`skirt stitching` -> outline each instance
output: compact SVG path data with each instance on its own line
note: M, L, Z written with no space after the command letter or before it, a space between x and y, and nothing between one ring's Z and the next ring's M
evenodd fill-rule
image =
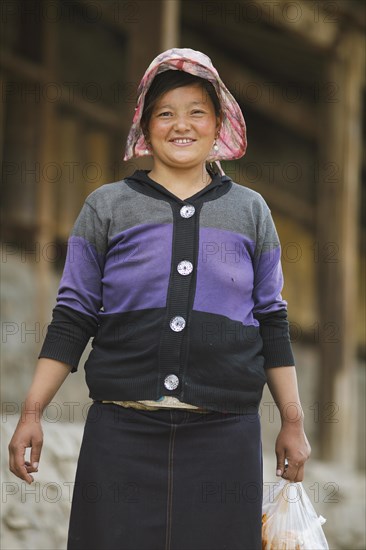
M171 546L172 522L172 506L173 484L173 455L174 449L175 437L177 426L176 424L172 424L171 427L169 443L168 470L167 512L166 540L165 550L170 550ZM171 422L173 419L173 414L170 410Z

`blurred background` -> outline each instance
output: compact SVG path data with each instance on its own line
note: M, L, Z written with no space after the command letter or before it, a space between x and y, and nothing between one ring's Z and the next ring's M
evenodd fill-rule
M365 212L366 163L365 3L361 1L282 0L214 1L167 0L131 1L107 0L3 0L1 7L1 124L0 128L2 244L1 272L2 386L2 549L65 549L73 482L85 417L91 403L84 378L83 364L91 348L89 343L76 374L70 375L42 416L45 439L37 481L29 487L8 471L8 444L17 422L54 306L65 257L69 232L87 195L101 185L123 179L137 168L150 168L149 160L122 162L125 142L134 111L138 83L151 60L160 52L172 47L188 47L206 52L242 108L247 125L249 149L241 160L221 163L225 171L234 181L260 192L270 206L281 241L285 284L282 295L288 302L291 333L308 436L313 450L303 485L318 512L328 519L324 529L331 548L353 550L365 548L365 274L366 217ZM276 481L274 444L280 421L271 396L266 389L261 407L266 488Z

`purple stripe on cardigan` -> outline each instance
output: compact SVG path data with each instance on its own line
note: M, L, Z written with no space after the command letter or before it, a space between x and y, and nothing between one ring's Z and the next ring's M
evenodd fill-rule
M254 243L243 235L228 231L208 227L200 229L199 252L197 270L197 277L196 292L193 309L209 313L223 315L233 320L240 321L247 325L254 325L258 326L258 322L254 319L251 313L253 303L251 298L253 286L253 272L251 256L255 247Z
M104 260L102 255L97 253L94 246L82 237L75 236L71 236L68 241L68 246L65 264L59 287L57 299L57 305L65 305L75 310L97 318L97 313L101 306L101 280Z
M103 295L104 311L109 314L142 309L165 307L169 282L171 264L172 234L173 228L172 224L141 224L124 231L114 237L107 254L103 280Z
M64 271L60 284L57 302L83 313L94 316L144 309L165 307L171 267L172 224L143 224L129 229L115 236L111 242L103 270L104 259L89 242L81 237L70 236ZM198 263L196 291L193 310L222 315L247 325L259 326L252 313L276 312L287 305L280 293L283 282L279 246L257 257L255 263L256 273L254 277L252 260L255 247L254 243L241 234L213 228L200 228ZM105 312L99 312L102 304Z
M254 277L253 262L255 243L241 234L214 228L201 228L200 235L196 291L193 309L215 314L223 315L233 320L239 321L246 325L259 326L258 322L253 315L253 311L275 311L283 307L283 302L279 302L279 293L282 286L282 274L281 267L278 263L280 250L271 250L260 255L257 259L257 273Z
M281 297L281 291L283 287L284 281L281 263L281 246L270 246L268 250L260 255L256 262L255 285L253 292L253 297L255 301L254 313L265 313L274 312L287 307L287 302Z

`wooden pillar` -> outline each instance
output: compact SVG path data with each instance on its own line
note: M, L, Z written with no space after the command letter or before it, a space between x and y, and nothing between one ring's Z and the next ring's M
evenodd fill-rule
M6 117L5 108L5 102L3 98L0 105L0 163L3 167L4 151L4 144L5 124L5 115ZM0 84L1 90L6 90L6 84L8 76L5 71L1 71L0 76Z
M318 185L316 258L318 275L319 335L320 357L319 392L317 406L318 411L320 452L321 458L346 463L350 466L356 464L356 403L357 389L355 385L357 285L359 245L358 240L358 222L361 170L362 117L362 97L365 69L364 36L354 29L348 29L340 36L336 48L328 62L323 81L327 91L319 103L319 174Z
M37 265L37 310L36 315L44 335L46 331L46 326L50 320L49 298L51 294L51 278L52 262L47 259L47 250L53 250L52 244L55 238L54 204L53 199L53 189L51 183L47 180L45 168L48 163L53 161L54 145L54 102L48 100L44 97L41 104L40 136L41 134L39 160L41 169L37 192L37 229L35 238L40 251L39 261ZM44 59L44 80L40 82L41 86L45 86L50 82L55 82L54 74L55 60L55 47L57 23L44 18L43 23L43 41L42 48Z
M163 0L162 9L162 24L161 47L161 52L171 48L179 47L179 39L180 41L179 33L180 11L180 0Z
M138 0L136 3L136 22L129 24L127 29L129 38L128 57L128 76L131 82L137 87L148 65L153 59L160 52L162 29L163 0Z
M137 87L148 66L155 57L162 51L161 46L163 31L163 27L164 0L138 0L135 2L137 17L136 23L128 25L127 31L129 39L128 48L127 79L131 86L132 96L137 97ZM144 157L137 159L132 159L123 166L129 175L137 168L144 169L151 168L151 157ZM135 102L129 102L126 108L126 120L128 120L128 130L134 114Z

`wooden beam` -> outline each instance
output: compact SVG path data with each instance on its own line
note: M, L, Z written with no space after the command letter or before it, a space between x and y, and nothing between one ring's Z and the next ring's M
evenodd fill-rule
M45 67L37 64L33 62L26 60L25 58L13 53L7 51L3 51L0 60L0 65L3 69L7 70L24 79L33 82L45 82L49 81L47 77L47 73Z
M366 14L365 3L359 0L338 0L330 3L328 0L321 0L321 3L325 12L330 13L334 16L342 18L343 22L357 29L362 32L366 30Z
M269 184L259 178L252 184L241 177L240 174L245 174L245 160L239 160L237 161L229 161L226 170L223 165L224 172L236 182L254 190L260 193L265 199L271 207L287 217L295 220L310 232L314 232L315 216L315 212L314 207L295 194L289 192L282 188L279 181L274 181Z
M36 65L36 64L25 60L19 56L8 52L3 52L0 60L0 64L4 69L26 81L33 82L39 84L40 88L39 92L41 100L50 103L60 104L70 106L81 114L114 130L121 132L127 131L128 126L125 121L124 117L116 115L116 110L93 103L84 100L81 95L59 82L50 73L50 69ZM55 93L54 86L57 86L58 101L54 102L47 101L47 86L51 81L53 88L50 92Z
M199 4L193 0L186 0L182 5L182 24L199 32L218 49L229 51L231 58L247 60L245 64L261 68L262 72L275 75L285 81L298 83L302 85L322 78L322 59L317 48L311 47L298 36L290 36L291 44L289 48L289 34L266 22L260 10L256 13L257 7L249 2L244 6L239 2L220 2L220 10L215 2L206 2Z
M359 240L358 227L358 207L360 195L362 124L362 94L365 83L365 40L363 34L349 28L341 37L327 67L327 80L338 83L337 101L324 104L319 114L319 151L320 161L323 166L330 164L334 169L332 174L328 172L320 177L318 189L317 239L320 256L317 264L319 297L319 321L320 379L318 400L321 419L319 424L321 457L344 462L349 467L356 464L357 437L354 429L357 422L354 377L356 367L357 335L356 314L358 304L357 285Z
M222 79L241 105L245 106L249 104L251 109L255 110L275 121L279 124L288 128L293 132L311 140L315 140L317 136L317 122L312 105L304 98L300 101L290 101L283 98L283 87L277 82L271 82L263 76L249 69L245 64L233 60L221 50L217 49L210 43L210 56ZM200 32L191 30L184 33L186 37L192 36L192 43L203 52L207 51L207 43Z
M73 4L78 3L83 6L87 13L90 11L97 20L105 22L111 29L121 31L127 36L132 25L138 24L139 14L139 9L138 2L121 2L117 1L95 0L91 3L90 0L74 0L70 5L69 10L72 10Z
M290 34L297 35L309 45L322 51L331 49L336 42L341 21L336 12L331 13L323 7L322 3L299 0L295 2L290 2L287 0L251 0L251 4L256 5L258 11L266 22L287 32ZM243 7L247 3L242 1Z

